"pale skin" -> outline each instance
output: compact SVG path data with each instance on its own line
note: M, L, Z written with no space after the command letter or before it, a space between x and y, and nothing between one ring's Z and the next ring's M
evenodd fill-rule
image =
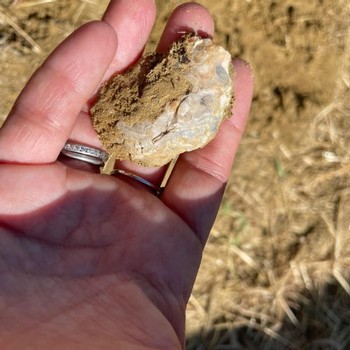
M102 20L88 24L77 30L58 47L32 77L17 100L0 134L0 349L61 349L127 349L133 350L156 349L182 349L184 345L185 309L198 269L203 248L216 215L246 121L251 101L253 81L250 68L240 60L233 61L236 71L234 86L236 100L233 109L233 117L225 121L215 139L203 149L181 155L165 190L159 199L142 186L119 177L100 175L94 168L77 161L67 162L56 160L67 138L96 147L102 147L91 125L87 104L100 85L114 73L123 71L139 58L154 23L156 9L153 0L113 0L110 4ZM176 9L170 18L159 43L158 50L162 51L184 31L195 31L212 37L214 30L213 19L204 7L190 3ZM159 184L164 169L146 169L123 162L120 166Z

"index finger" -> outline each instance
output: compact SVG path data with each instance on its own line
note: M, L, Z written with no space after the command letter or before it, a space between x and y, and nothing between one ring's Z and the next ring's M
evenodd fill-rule
M112 60L116 50L117 40L115 33L108 24L101 22L93 22L81 27L65 40L48 58L32 77L18 98L9 116L0 132L0 161L4 162L37 164L50 163L56 160L63 146L71 132L77 116L82 107L91 96L101 81Z
M102 20L110 25L115 31L118 37L118 49L108 70L105 76L105 80L114 74L123 71L135 63L142 54L144 48L153 27L156 15L156 8L154 0L111 0L102 19Z

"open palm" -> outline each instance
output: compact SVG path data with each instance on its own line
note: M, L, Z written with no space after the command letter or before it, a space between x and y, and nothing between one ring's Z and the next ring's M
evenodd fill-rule
M240 61L235 61L236 73L235 86L236 100L232 118L224 123L215 140L203 149L181 155L166 188L160 197L156 197L146 189L123 178L97 174L93 168L80 169L84 164L77 162L56 161L67 138L96 147L101 147L92 126L85 105L96 91L100 83L116 72L124 70L139 58L153 25L156 10L153 0L115 0L110 3L102 21L90 23L77 30L54 51L25 87L0 133L0 349L179 349L183 348L185 308L199 266L202 250L216 215L249 109L252 90L252 80L249 68ZM196 4L186 4L176 9L170 18L157 49L163 50L184 31L196 31L203 35L213 35L213 20L204 8ZM120 166L133 171L158 184L164 169L143 169L123 162Z

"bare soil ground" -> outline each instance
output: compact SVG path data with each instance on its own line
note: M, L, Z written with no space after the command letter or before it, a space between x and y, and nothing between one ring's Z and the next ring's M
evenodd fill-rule
M256 85L250 121L238 155L221 209L204 254L203 262L188 308L188 349L350 349L350 178L349 149L350 30L348 24L350 5L346 0L219 0L197 1L207 6L215 18L216 26L215 40L224 46L235 56L242 57L251 63L255 71ZM63 1L45 0L1 0L0 8L0 120L4 120L15 98L32 72L55 46L76 27L89 20L99 18L108 1L86 0ZM170 12L183 1L171 0L167 1L157 0L159 15L148 48L154 48Z

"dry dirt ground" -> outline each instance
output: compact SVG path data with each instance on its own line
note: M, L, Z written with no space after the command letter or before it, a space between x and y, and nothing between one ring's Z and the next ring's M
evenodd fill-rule
M204 254L203 263L188 307L187 318L188 349L350 349L350 220L349 211L350 203L349 148L350 30L347 23L350 13L350 3L344 0L205 0L197 2L206 5L216 20L216 39L235 56L242 57L251 63L255 72L256 86L249 124L238 155L221 209ZM47 0L0 0L0 120L4 119L21 88L31 73L55 45L82 23L99 17L108 1L88 0L61 1ZM153 48L173 7L185 1L167 1L157 0L159 13L149 47Z

